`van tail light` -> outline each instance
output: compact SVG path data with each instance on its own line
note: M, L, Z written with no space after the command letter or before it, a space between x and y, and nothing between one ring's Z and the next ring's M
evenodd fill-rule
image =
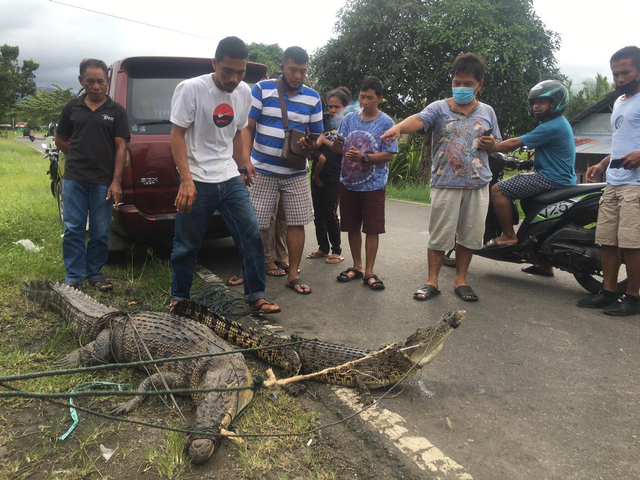
M124 184L133 185L133 174L132 170L131 153L128 147L125 152L125 162L123 175L122 179L122 183Z

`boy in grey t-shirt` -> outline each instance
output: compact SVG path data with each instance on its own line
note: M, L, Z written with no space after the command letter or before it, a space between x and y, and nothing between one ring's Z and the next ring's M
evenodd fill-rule
M478 139L490 129L496 138L501 139L496 117L492 107L478 101L476 97L483 85L486 64L481 57L468 53L457 56L452 67L452 97L432 103L421 112L404 120L384 133L381 138L386 142L396 140L400 135L430 128L434 129L433 163L431 185L431 211L429 227L430 239L428 249L428 279L425 285L413 293L416 300L428 300L440 294L438 278L445 252L456 242L456 276L454 282L454 291L463 301L477 301L478 297L465 279L474 250L482 248L485 220L489 202L488 185L491 179L487 153L478 146Z

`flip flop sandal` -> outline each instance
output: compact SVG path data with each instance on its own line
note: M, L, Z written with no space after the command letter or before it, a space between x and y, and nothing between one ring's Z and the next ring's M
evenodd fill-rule
M327 264L337 264L345 260L345 258L339 255L337 256L329 256L325 262Z
M284 276L288 273L283 269L277 266L277 268L273 268L267 269L265 271L266 275L278 277Z
M274 309L268 309L268 307L274 305L274 304L265 300L264 302L260 304L257 308L253 308L249 307L248 309L250 313L255 315L272 314L280 313L281 309L280 308ZM267 306L267 309L263 308Z
M337 280L341 282L348 282L357 279L362 279L364 275L363 272L362 272L358 270L353 267L349 267L349 268L342 272L337 276ZM355 272L355 276L349 276L350 272Z
M532 266L520 268L522 269L520 270L525 273L537 275L541 276L552 277L554 276L554 272L550 273L536 265L530 265Z
M515 242L511 242L504 244L499 244L495 238L493 239L492 239L484 245L483 249L486 250L493 250L505 248L510 247L517 245L517 243Z
M226 285L229 286L238 286L243 284L244 283L244 279L242 275L242 274L238 275L235 275L230 278L226 281Z
M102 280L98 280L91 283L90 285L100 291L103 292L111 291L113 288L113 284L110 282L103 279Z
M426 301L431 299L436 296L441 294L441 291L434 286L429 284L425 284L424 286L420 288L413 294L413 298L419 301Z
M177 301L171 300L169 306L169 312L171 315L174 311L179 302L180 301Z
M318 252L317 251L311 253L306 256L307 259L314 259L323 258L329 256L328 253Z
M467 285L463 285L458 287L454 290L456 295L460 297L464 301L469 302L473 302L478 301L478 297L471 287Z
M286 288L288 288L292 289L297 293L305 295L307 294L311 294L312 292L311 288L301 282L300 278L298 278L290 281L285 284ZM295 288L296 285L300 287L303 290L299 290ZM305 288L309 288L306 291Z
M379 278L376 274L370 274L363 278L363 283L371 289L374 290L384 290L385 288L384 284ZM369 282L370 279L374 279L374 281L370 283Z
M81 287L80 283L72 281L66 281L65 280L64 285L79 290Z
M284 262L276 262L278 261L274 262L275 265L283 270L287 273L289 272L289 265Z

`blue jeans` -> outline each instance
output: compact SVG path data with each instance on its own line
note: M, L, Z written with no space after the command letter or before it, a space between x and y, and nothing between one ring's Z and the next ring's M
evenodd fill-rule
M197 198L193 205L190 213L176 213L175 233L171 258L172 275L171 298L177 300L189 298L192 284L196 257L212 215L218 210L222 214L243 261L244 290L246 302L252 303L265 297L265 263L264 248L256 217L247 188L239 176L220 183L207 183L194 181L197 192Z
M107 260L108 254L110 224L114 199L105 200L108 190L108 186L89 182L70 180L63 180L62 186L64 233L62 245L64 262L66 270L65 281L81 283L85 277L90 284L103 279L101 269ZM89 219L89 239L85 246L87 215Z

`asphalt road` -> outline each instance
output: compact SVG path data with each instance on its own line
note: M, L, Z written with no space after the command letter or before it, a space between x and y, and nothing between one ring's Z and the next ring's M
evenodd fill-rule
M15 140L21 143L32 146L34 148L39 151L44 153L44 149L42 147L42 143L44 142L44 138L40 135L36 135L35 139L32 143L28 137L19 136L15 137Z
M451 335L438 357L396 395L383 401L383 407L406 418L411 426L407 436L424 436L475 479L640 479L640 379L637 368L640 363L640 316L614 318L575 306L577 300L586 293L569 274L558 271L553 279L523 274L518 266L474 257L468 279L481 299L475 304L465 303L452 292L453 270L443 266L441 277L442 296L426 302L414 301L411 294L426 280L426 253L429 206L387 201L387 233L382 236L376 270L388 287L383 291L371 291L360 282L336 283L336 275L350 264L347 239L343 235L345 263L327 266L323 260L303 260L301 278L312 286L313 293L305 297L284 288L284 279L268 277L267 298L283 307L283 313L268 319L284 327L285 332L368 348L403 339L418 327L436 322L446 310L467 309L468 317L458 330ZM239 261L232 242L224 239L208 245L201 253L201 263L224 279L238 271ZM316 249L313 225L307 226L306 254Z

